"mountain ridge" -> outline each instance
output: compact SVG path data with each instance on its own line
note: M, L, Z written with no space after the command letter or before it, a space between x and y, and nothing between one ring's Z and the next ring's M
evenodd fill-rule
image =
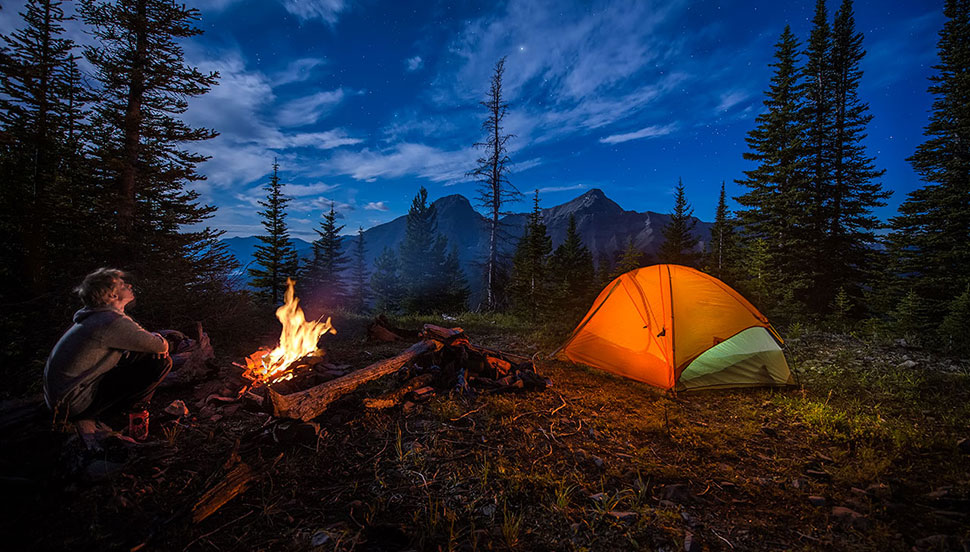
M625 249L628 240L632 238L635 246L654 260L662 241L662 229L670 221L670 215L647 211L641 212L625 210L598 188L594 188L562 204L540 210L554 248L564 241L570 216L575 216L578 232L598 265L606 260L613 261L617 253ZM476 303L481 287L482 265L488 250L488 220L475 210L468 198L460 194L451 194L439 198L432 202L437 211L438 231L448 239L449 245L457 248L460 262L472 290L472 304ZM406 228L406 214L364 231L365 260L370 270L385 247L397 250ZM500 221L507 238L501 249L503 255L510 257L527 224L529 212L505 215ZM259 239L254 236L227 238L222 240L244 268L252 262L252 254ZM700 240L698 248L702 249L709 239L711 224L695 218L694 235ZM294 243L302 259L312 254L311 244L296 237ZM344 252L350 256L355 247L356 234L341 236Z

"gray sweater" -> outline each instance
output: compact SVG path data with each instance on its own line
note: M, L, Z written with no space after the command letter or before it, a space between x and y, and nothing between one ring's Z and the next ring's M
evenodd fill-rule
M94 385L103 375L116 366L125 351L156 353L167 353L168 345L165 339L147 331L128 316L109 307L90 308L86 307L76 312L73 319L74 325L58 340L47 361L44 373L44 394L49 407L56 410L59 416L66 416L83 411L91 404L96 389Z

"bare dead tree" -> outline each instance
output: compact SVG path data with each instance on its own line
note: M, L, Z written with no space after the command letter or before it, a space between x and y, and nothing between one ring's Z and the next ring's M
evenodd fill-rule
M485 309L492 310L496 309L496 276L498 259L499 225L500 216L507 214L503 206L520 198L521 194L510 182L507 176L509 171L509 160L506 143L515 135L502 133L502 123L508 109L508 103L503 101L502 92L505 56L496 63L487 98L479 103L487 109L487 116L481 125L486 137L483 142L474 143L475 147L483 150L483 155L477 159L477 167L469 173L479 184L477 200L487 211L489 226L489 250L486 265L486 286Z

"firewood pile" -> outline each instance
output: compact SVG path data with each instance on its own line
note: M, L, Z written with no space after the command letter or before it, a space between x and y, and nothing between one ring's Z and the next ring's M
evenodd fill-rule
M320 415L336 400L352 392L365 383L396 373L396 388L378 397L363 400L367 408L381 409L411 402L421 402L440 392L456 392L466 396L482 393L495 393L545 389L553 384L550 380L538 374L535 363L529 358L473 345L461 328L445 328L428 324L418 336L422 339L394 357L382 360L364 368L352 371L349 366L335 366L324 361L324 357L309 355L293 363L294 378L257 389L245 390L244 394L252 400L264 403L274 416L308 421Z

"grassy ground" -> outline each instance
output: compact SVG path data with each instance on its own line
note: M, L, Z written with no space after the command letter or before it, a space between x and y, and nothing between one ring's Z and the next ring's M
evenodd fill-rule
M224 383L166 392L155 401L158 407L183 397L197 419L179 426L155 423L156 445L129 455L113 475L96 481L65 471L63 436L52 434L19 441L19 460L5 450L3 466L15 508L2 517L0 528L33 549L130 549L148 541L145 550L491 550L964 550L970 543L970 447L964 439L970 436L970 364L888 344L874 344L839 335L804 334L788 341L786 354L799 375L799 387L785 390L760 389L672 395L600 372L555 361L539 361L540 372L554 381L553 388L534 393L456 397L443 390L426 403L383 411L364 410L359 400L393 387L394 377L369 385L332 406L321 418L318 439L280 439L287 427L239 404L200 409L196 401ZM250 488L198 525L176 516L219 478L236 441L266 470ZM526 354L550 351L552 340L509 318L468 315L458 320L427 320L446 326L462 326L475 344ZM345 315L334 318L340 333L328 342L333 361L361 367L402 350L405 344L363 344L365 319ZM229 361L255 346L220 359L223 380L233 371ZM397 325L416 327L426 320L407 319Z

